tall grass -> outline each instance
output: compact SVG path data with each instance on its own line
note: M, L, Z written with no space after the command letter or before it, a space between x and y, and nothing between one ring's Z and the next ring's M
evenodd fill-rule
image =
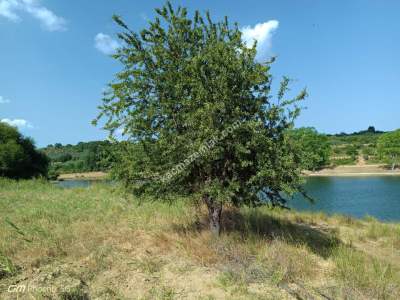
M399 296L399 283L400 283L398 271L395 271L391 264L368 256L361 252L352 250L351 248L341 246L336 249L334 253L334 257L335 267L333 275L339 281L342 294L350 298L359 299L387 299L394 298Z

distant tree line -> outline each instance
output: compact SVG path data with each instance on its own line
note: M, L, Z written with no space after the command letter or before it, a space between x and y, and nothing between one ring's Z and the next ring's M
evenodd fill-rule
M96 171L111 171L112 166L120 159L121 152L129 152L134 156L140 156L144 150L139 143L128 142L91 141L93 142L80 142L76 145L67 144L63 145L59 143L53 145L49 145L41 150L46 153L50 160L50 173L52 176L64 173L74 173ZM319 133L313 128L300 128L287 131L287 137L293 141L302 157L302 164L304 169L315 170L323 167L329 164L330 149L330 143L326 135ZM118 166L112 171L116 174L124 170L128 166L133 162L125 161L119 161Z
M331 165L350 164L354 164L357 160L359 155L363 155L365 159L380 163L391 162L390 157L398 157L395 155L387 155L381 142L380 151L378 151L378 141L380 137L385 135L371 126L367 130L361 131L351 134L342 134L330 135L319 133L315 128L309 127L291 129L287 130L286 136L296 145L298 153L301 153L301 163L304 170L317 170ZM133 155L140 156L143 149L138 143L127 142L91 141L93 142L80 142L76 145L56 143L48 146L42 149L50 159L50 176L54 176L61 173L72 173L96 171L111 171L113 164L116 164L120 157L121 152L129 152ZM130 161L118 161L118 167L112 171L116 174L122 171L133 162Z
M386 132L382 131L376 130L374 126L369 126L367 130L362 130L357 132L349 133L342 132L337 134L332 135L338 137L345 136L355 136L369 134L381 134Z
M57 143L53 145L49 145L42 149L50 159L50 173L54 178L57 174L64 173L74 173L96 171L105 171L109 168L109 164L107 160L112 144L108 141L94 141L92 142L80 142L76 145L72 145L70 144L64 145Z
M96 171L112 171L116 176L133 163L129 161L121 160L121 153L131 152L129 157L145 155L140 144L129 142L115 142L103 141L81 142L75 145L56 143L39 150L36 149L33 141L19 133L16 128L0 122L0 177L18 178L47 177L54 179L61 173L74 173ZM290 139L300 155L302 168L306 170L317 170L333 164L354 164L360 154L366 159L372 162L387 163L394 169L400 162L400 130L384 133L371 127L366 130L351 134L326 135L317 132L315 128L307 128L287 129L286 137Z
M299 149L302 154L303 168L309 170L313 170L332 165L342 165L355 164L360 157L364 158L366 163L386 163L390 164L393 170L400 162L400 135L399 130L387 132L376 130L374 126L371 126L366 130L355 132L349 134L343 133L331 135L318 133L314 128L300 128L289 131L289 137L297 141Z

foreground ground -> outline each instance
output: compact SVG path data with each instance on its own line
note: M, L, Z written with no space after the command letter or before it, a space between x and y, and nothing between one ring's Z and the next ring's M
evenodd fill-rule
M223 233L219 239L212 238L206 229L205 215L201 206L189 205L187 199L178 199L174 204L140 201L119 191L116 187L96 185L86 189L61 189L44 182L35 181L15 182L0 179L0 299L400 299L400 224L382 224L371 218L357 220L346 217L263 209L226 209L224 216Z

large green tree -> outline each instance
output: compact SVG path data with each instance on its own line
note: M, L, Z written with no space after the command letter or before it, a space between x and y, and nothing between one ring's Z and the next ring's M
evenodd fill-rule
M48 158L41 152L37 151L32 140L21 135L15 127L10 126L4 122L0 122L0 177L6 177L18 179L19 178L30 178L38 176L46 176L48 167Z
M147 28L138 33L134 32L116 15L113 20L123 29L119 36L123 45L114 56L123 66L106 93L97 120L105 118L105 128L111 132L122 129L129 141L121 144L116 172L121 179L137 193L151 193L160 197L175 193L191 193L203 199L209 210L210 228L214 233L219 233L221 212L224 204L243 205L258 205L263 204L284 205L285 200L281 195L290 195L301 189L301 159L295 147L285 133L291 127L300 110L296 103L306 97L306 90L297 96L286 98L290 79L284 78L274 99L271 93L272 78L270 71L272 61L260 62L256 60L256 44L250 48L246 47L237 24L231 26L226 18L221 22L214 22L208 13L203 17L197 10L191 18L185 8L174 9L168 2L164 7L156 10L157 15Z
M304 169L311 170L319 169L329 164L329 159L331 151L331 146L328 138L326 135L318 133L315 128L308 127L304 127L289 131L289 135L298 145L301 153L303 164Z
M378 140L377 144L378 154L383 158L387 160L391 165L392 170L394 170L396 166L399 162L400 154L400 129L395 131L386 133L381 135Z

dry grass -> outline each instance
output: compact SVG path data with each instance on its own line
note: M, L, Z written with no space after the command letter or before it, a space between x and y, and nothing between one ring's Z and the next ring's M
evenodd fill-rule
M370 257L364 253L350 249L346 247L340 247L335 251L333 259L335 263L335 267L333 275L341 283L340 290L341 296L347 296L348 298L361 299L369 298L374 299L382 299L395 298L399 296L398 289L399 282L398 271L394 270L393 266L389 263Z
M14 182L0 179L0 299L14 299L17 294L7 292L8 287L13 284L37 287L17 296L24 297L74 299L288 299L302 298L396 299L400 297L399 253L400 229L399 224L383 224L371 218L359 220L343 216L328 217L324 214L301 213L276 210L245 208L241 209L227 208L223 216L223 234L217 239L211 236L207 230L205 212L190 205L189 199L179 199L173 204L135 199L110 186L96 185L86 189L61 189L41 181Z

